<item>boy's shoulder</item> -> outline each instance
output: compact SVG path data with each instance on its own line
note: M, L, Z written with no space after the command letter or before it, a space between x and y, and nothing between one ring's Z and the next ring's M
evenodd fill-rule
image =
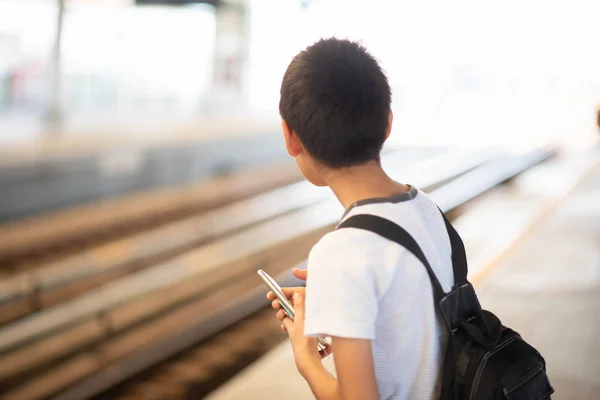
M370 232L358 229L337 229L327 233L315 244L311 250L311 253L319 256L325 256L329 255L342 256L348 253L355 253L370 244L371 240L374 235Z
M324 235L312 248L308 260L355 259L363 260L368 259L377 259L381 257L383 252L391 246L401 252L401 249L382 237L369 231L355 228L343 228L334 230ZM426 221L432 218L422 218L425 214L436 219L441 219L438 209L434 202L422 192L412 188L410 196L408 194L398 197L397 201L384 201L377 199L368 203L364 202L348 209L342 218L340 223L355 215L364 214L376 215L387 219L403 227L411 233L428 228L421 225L415 221Z
M370 285L382 272L380 267L383 262L383 254L386 246L385 239L378 237L370 232L357 229L340 229L328 233L321 238L318 243L314 245L309 254L307 265L310 281L336 282L337 287L347 285ZM332 293L333 288L322 288Z
M324 235L312 248L309 254L309 262L315 262L331 264L334 262L350 262L354 264L359 263L366 265L381 257L381 253L386 247L390 246L390 242L378 235L366 230L351 228L343 228L341 229L336 229ZM344 216L342 221L354 215L365 213L369 213L371 207L365 206L351 212ZM384 207L383 203L376 207L379 208Z
M402 259L402 254L407 250L372 232L366 230L351 228L341 228L325 234L314 246L309 253L308 262L309 279L330 282L337 282L337 286L346 285L353 287L374 288L377 296L383 295L390 286L397 271L398 262ZM382 203L372 206L362 206L347 214L343 220L353 215L375 213L374 207L378 209L378 215L387 214L385 209L394 206ZM331 287L323 290L333 290Z

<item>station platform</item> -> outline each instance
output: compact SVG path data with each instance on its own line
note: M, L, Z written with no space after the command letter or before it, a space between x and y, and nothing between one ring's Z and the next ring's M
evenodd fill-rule
M547 362L548 373L556 392L552 399L585 400L597 399L600 392L600 343L597 339L600 328L600 245L600 169L597 162L589 168L582 168L578 174L562 174L553 184L556 195L550 196L554 200L545 203L544 210L531 219L514 244L497 253L492 263L481 248L486 236L478 225L479 234L468 232L468 222L459 217L454 224L463 237L471 263L470 280L474 283L483 307L496 313L505 324L518 331L529 342L540 350ZM287 341L206 398L210 400L254 399L273 398L291 400L306 400L314 398L308 386L296 371L290 346ZM532 199L528 207L519 207L525 203L522 199L513 204L503 203L509 209L498 209L498 204L493 205L500 214L517 214L525 209L540 208ZM333 372L333 359L325 359L325 366ZM503 189L507 193L514 192L516 188L510 187ZM525 220L521 214L518 220Z
M0 119L0 168L17 167L89 156L123 147L141 149L222 139L241 138L269 133L274 134L280 131L279 121L277 113L251 112L218 112L187 117L140 117L135 119L95 118L82 118L55 125L37 120L25 119Z
M83 204L110 199L123 195L198 182L249 167L262 167L287 159L278 119L239 114L206 116L176 122L167 120L117 124L95 123L65 125L60 129L49 126L28 128L18 124L11 128L26 134L30 128L29 139L0 144L0 223Z

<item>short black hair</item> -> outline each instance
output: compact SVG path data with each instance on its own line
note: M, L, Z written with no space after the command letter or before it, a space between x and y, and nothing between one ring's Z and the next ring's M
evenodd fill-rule
M295 132L308 153L319 162L331 168L340 168L358 165L371 161L380 161L380 153L385 139L391 102L391 91L386 75L377 62L360 43L333 38L319 40L295 56L286 70L281 87L279 109L281 116L287 123L291 130Z

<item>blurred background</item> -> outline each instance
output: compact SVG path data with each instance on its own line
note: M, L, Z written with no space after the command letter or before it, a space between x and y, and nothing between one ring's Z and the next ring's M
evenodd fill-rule
M497 132L513 131L516 138L565 135L566 124L592 125L600 82L599 28L595 18L599 11L597 2L580 0L574 2L508 1L491 5L469 0L412 2L311 0L301 1L250 0L225 2L216 9L211 2L169 1L99 0L1 0L0 5L0 120L2 124L2 145L36 137L35 131L51 118L83 127L97 123L152 123L166 119L190 119L201 115L250 113L275 114L281 77L292 56L320 37L334 35L361 40L382 63L394 88L394 107L398 114L397 136L441 139L499 140Z
M482 1L299 0L0 0L0 398L199 398L217 393L215 398L263 398L282 389L263 382L270 370L293 369L280 331L264 308L264 289L254 272L261 267L286 284L302 284L289 275L291 266L301 266L311 246L334 226L342 211L328 192L308 186L283 148L277 109L281 79L293 55L320 38L333 36L361 41L385 68L393 90L394 129L385 150L384 165L394 178L420 186L453 218L473 257L472 276L490 303L505 308L498 314L527 332L542 349L555 350L558 339L574 343L567 352L553 352L551 370L565 399L592 399L597 396L600 352L592 338L600 328L599 179L597 163L600 122L600 2L593 0L553 1L529 0ZM539 273L553 282L550 289L540 282L536 298L558 302L551 317L533 306L531 286L523 285L507 294L505 282L524 278L521 272L502 267L519 250L528 254L517 259L537 260L543 253L556 268L529 271L528 279L539 283ZM590 317L578 335L541 335L532 313L563 326L580 311ZM280 398L311 398L292 370L285 378L299 395L280 392ZM582 270L560 268L580 254ZM533 309L507 305L506 296L532 305ZM523 237L536 226L539 231L528 245ZM567 292L572 307L561 309ZM508 275L488 275L491 267ZM495 223L507 228L489 231ZM569 241L556 232L569 232Z

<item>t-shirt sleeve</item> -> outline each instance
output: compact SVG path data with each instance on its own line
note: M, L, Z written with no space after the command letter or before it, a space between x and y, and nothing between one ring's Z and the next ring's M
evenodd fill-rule
M368 243L370 238L365 236L368 232L350 229L331 232L320 240L310 252L308 260L308 276L306 288L305 335L310 336L318 335L365 339L374 339L378 304L378 293L373 267L369 261Z

